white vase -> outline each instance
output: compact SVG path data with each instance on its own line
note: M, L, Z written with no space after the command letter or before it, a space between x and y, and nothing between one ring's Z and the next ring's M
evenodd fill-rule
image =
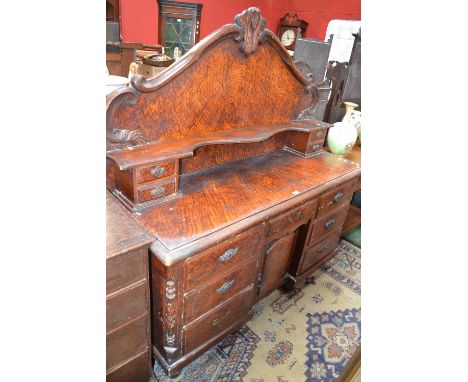
M343 155L351 151L356 142L358 135L358 131L355 126L357 122L352 114L353 110L359 105L349 102L345 102L346 109L346 113L342 121L334 123L333 127L329 129L327 140L327 144L331 152L339 155Z

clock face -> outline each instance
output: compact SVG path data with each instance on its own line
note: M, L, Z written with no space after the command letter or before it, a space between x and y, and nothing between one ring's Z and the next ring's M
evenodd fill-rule
M284 46L286 47L291 46L295 39L295 33L292 29L288 29L284 31L281 37L281 41Z

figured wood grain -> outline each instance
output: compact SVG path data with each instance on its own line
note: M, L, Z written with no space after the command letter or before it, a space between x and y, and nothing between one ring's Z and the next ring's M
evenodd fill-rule
M274 153L229 163L216 167L181 177L180 188L184 192L181 197L144 210L135 218L167 248L172 250L192 241L273 206L288 199L292 199L331 180L359 170L358 166L345 162L337 156L325 152L312 158L302 158L284 151Z

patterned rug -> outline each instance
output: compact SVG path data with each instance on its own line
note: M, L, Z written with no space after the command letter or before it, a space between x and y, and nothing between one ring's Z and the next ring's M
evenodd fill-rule
M360 313L360 249L344 240L339 245L333 258L314 273L314 283L299 286L295 291L288 294L277 290L254 306L254 317L237 332L227 337L199 358L186 367L178 378L170 380L156 362L155 369L156 381L211 382L219 381L228 382L242 381L247 382L331 382L335 381L360 343L361 320Z

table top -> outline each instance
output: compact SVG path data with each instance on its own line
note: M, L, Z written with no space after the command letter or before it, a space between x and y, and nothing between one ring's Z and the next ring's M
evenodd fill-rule
M167 202L149 208L134 217L168 249L172 250L288 200L296 198L311 190L316 190L317 194L330 187L333 181L344 181L355 177L360 171L360 165L345 158L325 152L311 158L304 158L285 151L279 151L273 153L227 163L223 165L182 176L180 182L181 196Z

